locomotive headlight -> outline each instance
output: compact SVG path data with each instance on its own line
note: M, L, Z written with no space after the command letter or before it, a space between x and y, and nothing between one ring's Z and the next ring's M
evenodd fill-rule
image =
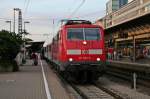
M83 44L86 45L88 43L85 41L83 41Z
M100 58L97 58L97 61L100 61Z
M71 58L69 58L69 61L72 62L74 60Z

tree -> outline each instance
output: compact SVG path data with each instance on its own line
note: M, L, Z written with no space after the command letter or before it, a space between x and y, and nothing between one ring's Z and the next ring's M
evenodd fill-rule
M32 39L25 38L23 42L21 35L20 34L10 33L7 31L4 30L0 31L0 68L1 66L0 71L7 71L7 69L10 70L7 68L12 68L12 71L18 71L19 69L19 67L14 59L15 59L15 58L19 52L21 48L21 46L23 43L24 42L30 41Z
M20 46L23 42L20 36L14 33L10 33L7 31L3 30L1 31L0 32L0 44L1 42L0 47L0 55L1 59L6 59L10 60L14 59L20 50Z

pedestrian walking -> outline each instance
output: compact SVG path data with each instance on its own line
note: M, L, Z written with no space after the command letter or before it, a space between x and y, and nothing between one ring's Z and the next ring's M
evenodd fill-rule
M37 53L32 53L33 65L36 65L34 66L38 65L38 57Z

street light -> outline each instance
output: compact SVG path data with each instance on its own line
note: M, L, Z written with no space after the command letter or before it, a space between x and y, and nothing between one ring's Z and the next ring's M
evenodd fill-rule
M15 11L19 11L21 9L17 8L12 9L14 10L14 20L13 31L15 34Z
M23 47L24 50L23 59L25 62L25 52L26 54L25 49L25 37L26 31L25 27L26 29L25 25L28 23L31 23L28 21L24 21L24 28L23 37L24 41L23 45L24 49Z
M11 21L5 21L6 23L10 23L10 34L11 32Z
M26 29L25 24L30 23L29 21L28 21L24 21L24 33L25 31L25 27Z
M24 34L23 32L24 36L23 38L25 38L26 30L26 24L31 23L28 21L24 21Z

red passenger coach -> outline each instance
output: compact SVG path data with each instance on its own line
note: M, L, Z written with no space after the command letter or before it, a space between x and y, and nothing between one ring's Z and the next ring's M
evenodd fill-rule
M97 80L99 76L103 74L105 70L105 63L106 59L104 47L104 32L102 28L102 27L95 25L91 24L91 22L83 20L68 20L61 28L59 32L57 34L53 39L51 46L51 58L53 62L57 64L57 69L62 72L63 72L63 74L68 76L70 78L74 78L77 82L77 80L82 81L90 81Z

